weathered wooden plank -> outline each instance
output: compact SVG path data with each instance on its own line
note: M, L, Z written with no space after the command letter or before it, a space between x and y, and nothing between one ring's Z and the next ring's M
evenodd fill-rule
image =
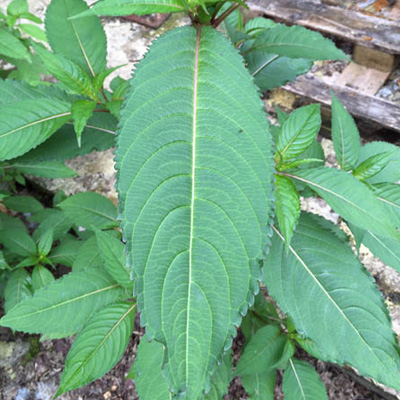
M284 86L284 89L296 94L326 105L330 105L331 101L330 88L339 99L345 105L349 112L355 116L370 120L390 129L400 132L400 107L394 103L389 102L367 94L363 94L351 88L335 84L329 85L314 76L310 74L306 74L297 78L296 80Z
M251 0L249 4L253 8L263 12L267 17L278 19L286 23L293 24L297 24L332 35L336 36L355 43L380 50L390 54L400 54L400 22L389 20L342 8L323 4L318 0Z
M397 56L390 54L385 53L381 51L363 46L355 45L353 52L353 61L358 64L381 71L386 72L391 72L396 64L396 60Z

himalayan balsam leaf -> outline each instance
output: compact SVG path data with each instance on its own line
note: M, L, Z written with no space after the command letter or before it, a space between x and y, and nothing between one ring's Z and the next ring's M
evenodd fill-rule
M96 269L102 268L103 264L100 253L96 236L93 236L83 243L79 250L73 263L72 268L73 272L78 272L83 270L92 268Z
M315 141L321 125L320 106L317 104L313 104L296 110L290 114L286 121L282 125L281 130L276 143L276 158L286 160L293 159L302 153Z
M287 339L285 335L281 334L279 327L272 325L267 325L260 329L252 336L243 353L236 368L235 373L237 375L246 375L267 372L273 369L280 362Z
M88 120L91 118L96 105L96 103L92 101L84 100L80 100L72 104L72 117L74 121L74 127L76 134L79 148L81 145L81 136L84 129L86 125Z
M384 207L371 190L352 176L343 171L330 168L314 168L286 175L306 184L320 196L338 213L345 219L359 227L376 233L385 237L394 238L400 237Z
M280 109L276 104L275 107L275 108L277 115L279 125L282 126L287 119L289 118L289 114Z
M63 237L66 232L72 227L73 223L66 214L61 211L57 210L50 210L53 211L43 219L40 223L38 227L33 234L33 239L37 240L46 232L51 229L53 230L53 240L57 240Z
M28 273L25 269L21 268L12 272L8 279L4 294L5 303L4 306L6 313L7 313L12 309L19 303L24 299L30 297L32 294L30 287L30 277Z
M5 233L0 239L0 243L11 252L17 255L24 257L28 257L36 254L36 246L34 241L30 235L24 231L17 229L8 229Z
M20 16L21 14L28 13L29 11L27 0L14 0L8 5L7 10L7 14L9 14L15 16Z
M0 31L0 55L1 55L18 59L30 59L30 54L27 48L12 34L3 28Z
M56 396L71 390L84 386L101 377L113 368L120 359L125 351L132 333L136 306L135 304L117 303L108 306L96 313L88 322L76 338L69 352L65 362L65 367L61 379L61 384Z
M162 13L181 12L185 10L184 3L180 0L104 0L98 2L88 11L78 16L79 17L87 16L93 13L104 16L120 16L134 14L139 15L143 15L155 13Z
M1 201L8 208L17 212L28 213L33 213L44 209L42 204L32 196L12 196L8 198Z
M24 174L28 174L36 176L54 179L61 178L68 178L73 177L77 175L75 171L66 166L63 162L47 161L39 162L31 161L19 160L11 164L11 166L20 172Z
M365 160L358 166L354 172L354 176L361 181L370 179L379 173L390 163L392 154L391 152L383 152L370 157Z
M128 288L132 286L133 282L130 278L130 274L126 266L125 245L118 239L102 231L96 231L96 235L98 246L103 263L107 271L115 280L117 282L123 286Z
M43 142L65 123L69 120L71 115L70 104L52 99L48 99L40 98L40 99L20 101L8 106L2 106L0 118L0 160L7 160L21 155Z
M0 320L0 325L9 327L13 329L30 333L40 333L59 338L72 335L77 332L96 311L103 308L107 305L121 299L124 295L123 289L111 279L109 275L99 270L88 270L80 273L72 273L59 279L49 286L37 291L33 297L22 301Z
M135 73L131 90L122 113L121 130L118 136L117 165L119 172L118 189L121 201L122 225L128 248L128 263L134 266L135 289L146 335L163 343L167 348L165 372L171 388L175 393L184 392L188 400L198 399L206 387L209 373L213 371L222 352L230 343L254 293L258 291L259 261L267 239L272 187L272 171L271 148L268 126L257 91L237 52L222 34L209 27L201 28L186 27L171 31L156 41Z
M276 182L275 180L276 190L275 194L276 198L275 209L278 222L284 237L285 237L287 244L289 244L298 219L300 215L300 197L294 184L289 178L280 175L276 175Z
M41 41L46 42L47 40L45 32L39 27L35 25L29 24L18 24L18 28L25 33L32 37Z
M53 275L48 269L43 266L39 265L34 268L32 274L32 287L34 291L35 292L40 289L44 287L46 287L50 284L55 280Z
M81 0L53 0L47 8L45 23L46 27L46 31L49 43L54 52L59 53L78 64L91 76L95 76L101 72L106 68L106 38L102 24L99 18L91 13L87 18L76 20L69 19L72 17L89 9L85 1Z
M381 184L376 184L376 193L379 199L384 205L390 214L393 221L395 222L396 226L400 228L400 184L388 183Z
M274 227L275 232L264 270L264 281L268 288L270 294L274 297L282 311L288 314L300 334L313 340L321 352L324 360L354 366L362 375L371 377L388 386L400 389L400 361L397 340L392 330L389 314L381 294L375 286L372 278L355 257L350 247L345 245L330 231L323 228L318 222L322 218L308 214L302 214L288 252L284 251L285 244L282 234ZM285 284L296 281L295 285Z
M346 171L354 169L358 162L360 146L360 138L358 130L353 118L341 103L336 96L332 92L332 138L337 159L340 166Z
M77 226L81 226L88 229L95 227L102 229L114 227L118 225L116 220L117 212L115 205L106 197L94 192L83 192L70 197L59 204L59 206L65 213Z
M50 230L45 231L41 237L40 237L38 245L38 251L39 255L46 256L50 252L53 242L54 233L53 228L48 229Z
M288 366L285 370L283 377L283 391L285 396L285 400L328 400L328 399L325 387L318 374L309 363L292 358L289 362Z
M256 38L252 51L261 51L291 58L302 58L312 60L333 60L342 59L347 60L348 56L335 46L331 40L325 38L319 33L312 31L300 26L295 26L289 27L284 25L280 25L271 29L267 29Z
M67 266L72 267L75 259L83 243L83 242L76 240L68 240L63 242L51 251L50 255L47 258L55 264L61 264Z
M224 354L222 360L217 367L215 373L212 377L211 384L211 388L203 400L222 400L228 392L228 387L232 378L232 351L230 350Z
M241 381L246 392L250 395L249 400L274 400L274 391L276 382L277 374L277 370L273 369L267 372L250 375L241 375Z

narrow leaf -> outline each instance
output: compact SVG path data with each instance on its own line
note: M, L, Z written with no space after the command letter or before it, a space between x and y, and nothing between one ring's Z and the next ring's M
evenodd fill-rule
M139 308L148 338L155 338L165 344L167 349L165 373L173 391L185 393L188 400L197 399L205 389L207 377L215 368L217 360L228 346L253 295L258 290L259 264L267 237L272 187L271 143L267 123L257 91L238 53L222 34L209 27L200 28L184 27L169 32L156 41L135 73L131 91L125 103L118 137L117 166L119 173L118 189L121 201L121 213L123 232L127 241L128 263L132 265Z
M323 356L323 360L353 366L363 375L371 377L380 382L394 388L400 388L400 361L397 340L392 330L389 314L381 294L376 287L372 278L362 266L354 255L350 247L345 245L330 231L323 228L318 222L321 218L314 215L302 214L288 252L283 251L285 246L283 235L275 228L271 248L266 260L264 271L264 280L269 292L277 302L281 310L289 315L300 335L313 340ZM296 282L295 286L289 282Z
M44 232L41 236L39 240L38 247L38 251L39 255L43 256L47 256L51 249L53 242L53 228L50 228L50 229Z
M310 364L304 361L301 361L293 358L289 362L289 366L285 371L283 377L283 391L285 396L285 400L328 400L328 399L325 387L318 374Z
M81 136L85 126L86 126L88 120L91 118L96 105L96 102L84 100L80 100L72 104L72 117L74 121L74 128L77 136L78 146L81 147Z
M84 386L101 377L113 368L122 356L127 346L132 333L136 306L135 304L117 303L108 306L95 314L89 321L78 335L75 340L66 358L64 370L62 374L60 387L56 395L58 396L66 392Z
M78 64L91 76L95 76L101 72L106 68L106 38L102 24L99 18L92 14L85 18L79 20L71 19L71 17L89 9L85 1L81 0L53 0L47 8L45 23L48 40L53 51L62 55Z
M43 99L28 100L17 102L11 105L6 106L2 106L2 111L0 117L0 160L7 160L22 155L32 148L43 142L65 123L71 118L70 105L64 102L47 99Z
M354 169L358 162L360 146L360 136L354 120L350 114L334 94L332 91L332 138L337 159L340 166L346 171Z
M4 294L5 303L4 306L6 313L7 313L23 300L31 296L32 294L29 283L30 277L28 273L25 269L21 268L16 270L11 273L8 279Z
M27 174L42 177L55 179L60 178L68 178L73 177L77 175L75 171L71 169L61 162L47 161L39 162L20 160L16 162L11 164L11 168L12 167L16 169L23 174Z
M338 213L345 219L359 227L369 230L385 237L398 238L399 235L387 213L383 205L367 187L352 176L343 171L338 170L331 168L314 168L291 174L284 174L294 179L305 183L320 196Z
M40 41L47 42L47 40L45 32L39 27L35 25L29 24L18 24L18 28L25 33L34 38L39 40Z
M359 165L357 167L354 172L354 176L361 181L369 179L376 175L380 172L390 163L392 154L391 152L383 152L370 157L365 160Z
M73 220L76 225L89 229L93 227L104 229L114 227L118 225L116 220L117 212L115 205L106 197L94 192L82 192L68 198L59 204L59 206L71 220Z
M0 325L9 327L13 329L30 333L40 333L50 335L56 334L60 337L68 336L77 332L96 311L103 308L107 305L121 299L124 295L123 289L117 284L104 272L91 270L80 273L72 273L59 279L47 287L37 291L33 297L23 300L0 320Z

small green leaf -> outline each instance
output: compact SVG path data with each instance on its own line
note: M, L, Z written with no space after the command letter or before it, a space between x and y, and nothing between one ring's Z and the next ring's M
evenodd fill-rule
M97 75L95 76L93 80L94 92L97 93L103 86L105 79L112 73L120 68L124 66L125 65L119 65L119 66L108 68L102 71Z
M222 358L221 362L219 362L213 375L211 379L211 387L209 392L205 396L204 400L219 400L223 399L228 392L228 387L230 382L232 378L232 350L226 352Z
M23 260L15 266L16 270L18 268L22 268L34 266L38 264L39 262L38 257L35 255L31 256L30 256Z
M48 255L52 247L53 241L53 228L50 228L50 229L44 232L41 236L39 240L38 246L38 250L39 256L43 257Z
M56 395L56 397L68 391L84 386L106 374L119 360L125 351L132 333L136 307L136 304L117 303L108 306L95 313L77 336L66 358L64 370L62 374L60 387Z
M79 252L83 242L75 239L71 240L63 240L57 247L53 248L51 252L48 257L49 260L55 264L61 264L69 267L73 267L72 266L76 257Z
M76 257L73 262L72 267L73 272L77 272L81 271L85 269L99 269L103 267L103 261L101 257L96 235L87 240L81 245Z
M73 220L76 225L81 226L87 229L94 227L101 229L105 229L114 227L118 225L116 220L117 212L115 205L106 197L93 192L86 192L82 193L79 193L65 200L58 205L65 212L67 216Z
M108 109L111 113L111 114L117 118L119 118L120 114L120 111L124 101L123 99L118 99L120 100L113 100L106 103L107 110Z
M45 288L40 289L36 292L34 297L23 300L0 320L0 325L9 327L13 329L30 333L40 333L59 338L72 335L80 330L83 324L98 310L124 297L125 291L104 272L89 270L80 273L72 273L64 276Z
M11 310L24 299L29 298L32 294L30 287L30 277L28 273L25 269L17 269L11 273L8 279L4 294L5 302L4 308L7 314Z
M392 152L383 152L370 157L365 160L360 164L357 167L353 174L356 178L362 181L367 180L373 177L379 173L389 164L391 160Z
M289 27L284 25L279 25L271 29L267 29L257 36L253 47L253 51L261 51L282 56L293 58L304 58L315 61L318 60L335 60L342 59L347 60L350 58L334 45L332 41L323 37L320 33L312 31L300 26L293 26Z
M107 50L105 33L100 19L92 13L87 17L79 20L71 19L71 17L89 9L85 1L81 0L52 0L47 9L45 22L47 35L49 43L54 52L62 55L68 59L76 63L85 70L88 75L93 77L106 69L106 54Z
M354 169L357 164L359 155L360 145L360 138L358 129L352 117L332 91L332 138L337 159L340 166L346 171Z
M248 375L241 375L241 381L246 392L250 395L249 400L274 400L274 391L276 382L277 374L276 368L266 372L256 374Z
M296 110L290 114L286 121L283 124L276 145L276 154L275 158L279 160L289 160L298 156L308 149L315 140L319 131L321 125L320 108L319 104L313 104Z
M10 269L10 267L7 262L2 251L0 249L0 271L2 271Z
M34 241L28 233L19 229L8 229L4 235L1 235L0 242L11 252L17 255L25 257L31 256L36 254L36 246Z
M300 197L294 184L289 178L277 174L275 183L276 187L276 201L275 205L276 209L276 215L279 225L288 245L289 245L300 214Z
M45 33L42 29L35 25L29 24L19 24L18 27L22 31L32 37L39 40L40 41L47 42L46 34Z
M66 232L70 230L73 224L72 220L64 213L58 210L52 210L52 212L44 218L37 228L33 234L33 239L37 240L49 230L53 230L53 240L58 240L63 237Z
M114 237L113 237L106 233L98 230L96 234L98 246L102 260L107 271L115 280L117 282L123 286L128 288L132 287L133 283L126 265L125 246L121 241Z
M44 209L43 205L37 200L31 196L12 196L3 200L3 204L8 208L17 212L28 213L33 213Z
M7 13L14 16L19 16L22 14L28 13L29 11L27 0L14 0L8 5L7 9Z
M94 101L83 100L79 100L72 104L72 117L74 121L74 128L77 136L78 146L81 147L81 135L86 125L88 120L92 117L96 104Z
M27 12L28 13L24 13L19 16L20 18L29 20L38 24L41 24L42 22L42 20L38 17L35 15L31 13Z
M272 325L267 325L260 329L252 336L243 353L236 367L235 374L239 376L267 372L273 369L280 362L287 339L284 335L281 334L279 327Z
M285 175L301 182L305 183L320 196L338 213L345 219L359 227L374 232L379 235L390 238L398 238L399 234L395 228L384 207L373 192L355 178L344 171L338 170L331 168L314 168L301 171L291 174L286 173Z
M21 173L26 174L48 178L56 179L59 178L68 178L73 177L77 175L75 171L66 166L63 162L48 161L38 162L33 162L20 160L10 165Z
M277 113L277 116L280 127L281 126L284 124L289 117L290 114L286 113L282 110L276 105L275 104L275 109Z
M32 276L32 287L34 291L35 292L49 285L55 280L53 274L46 268L44 266L38 265L33 269Z
M0 55L11 57L17 59L25 59L30 60L30 53L27 47L25 47L21 41L16 37L12 34L4 29L0 29Z
M328 399L325 387L318 374L310 364L304 361L301 361L294 358L289 361L289 366L285 369L283 377L283 386L282 388L285 396L285 400L328 400Z

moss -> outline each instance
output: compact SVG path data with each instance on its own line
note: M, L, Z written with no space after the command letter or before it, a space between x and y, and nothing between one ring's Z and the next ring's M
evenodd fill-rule
M38 354L39 354L40 350L39 336L31 336L29 339L29 350L27 354L25 355L25 359L23 363L24 366L34 359Z

